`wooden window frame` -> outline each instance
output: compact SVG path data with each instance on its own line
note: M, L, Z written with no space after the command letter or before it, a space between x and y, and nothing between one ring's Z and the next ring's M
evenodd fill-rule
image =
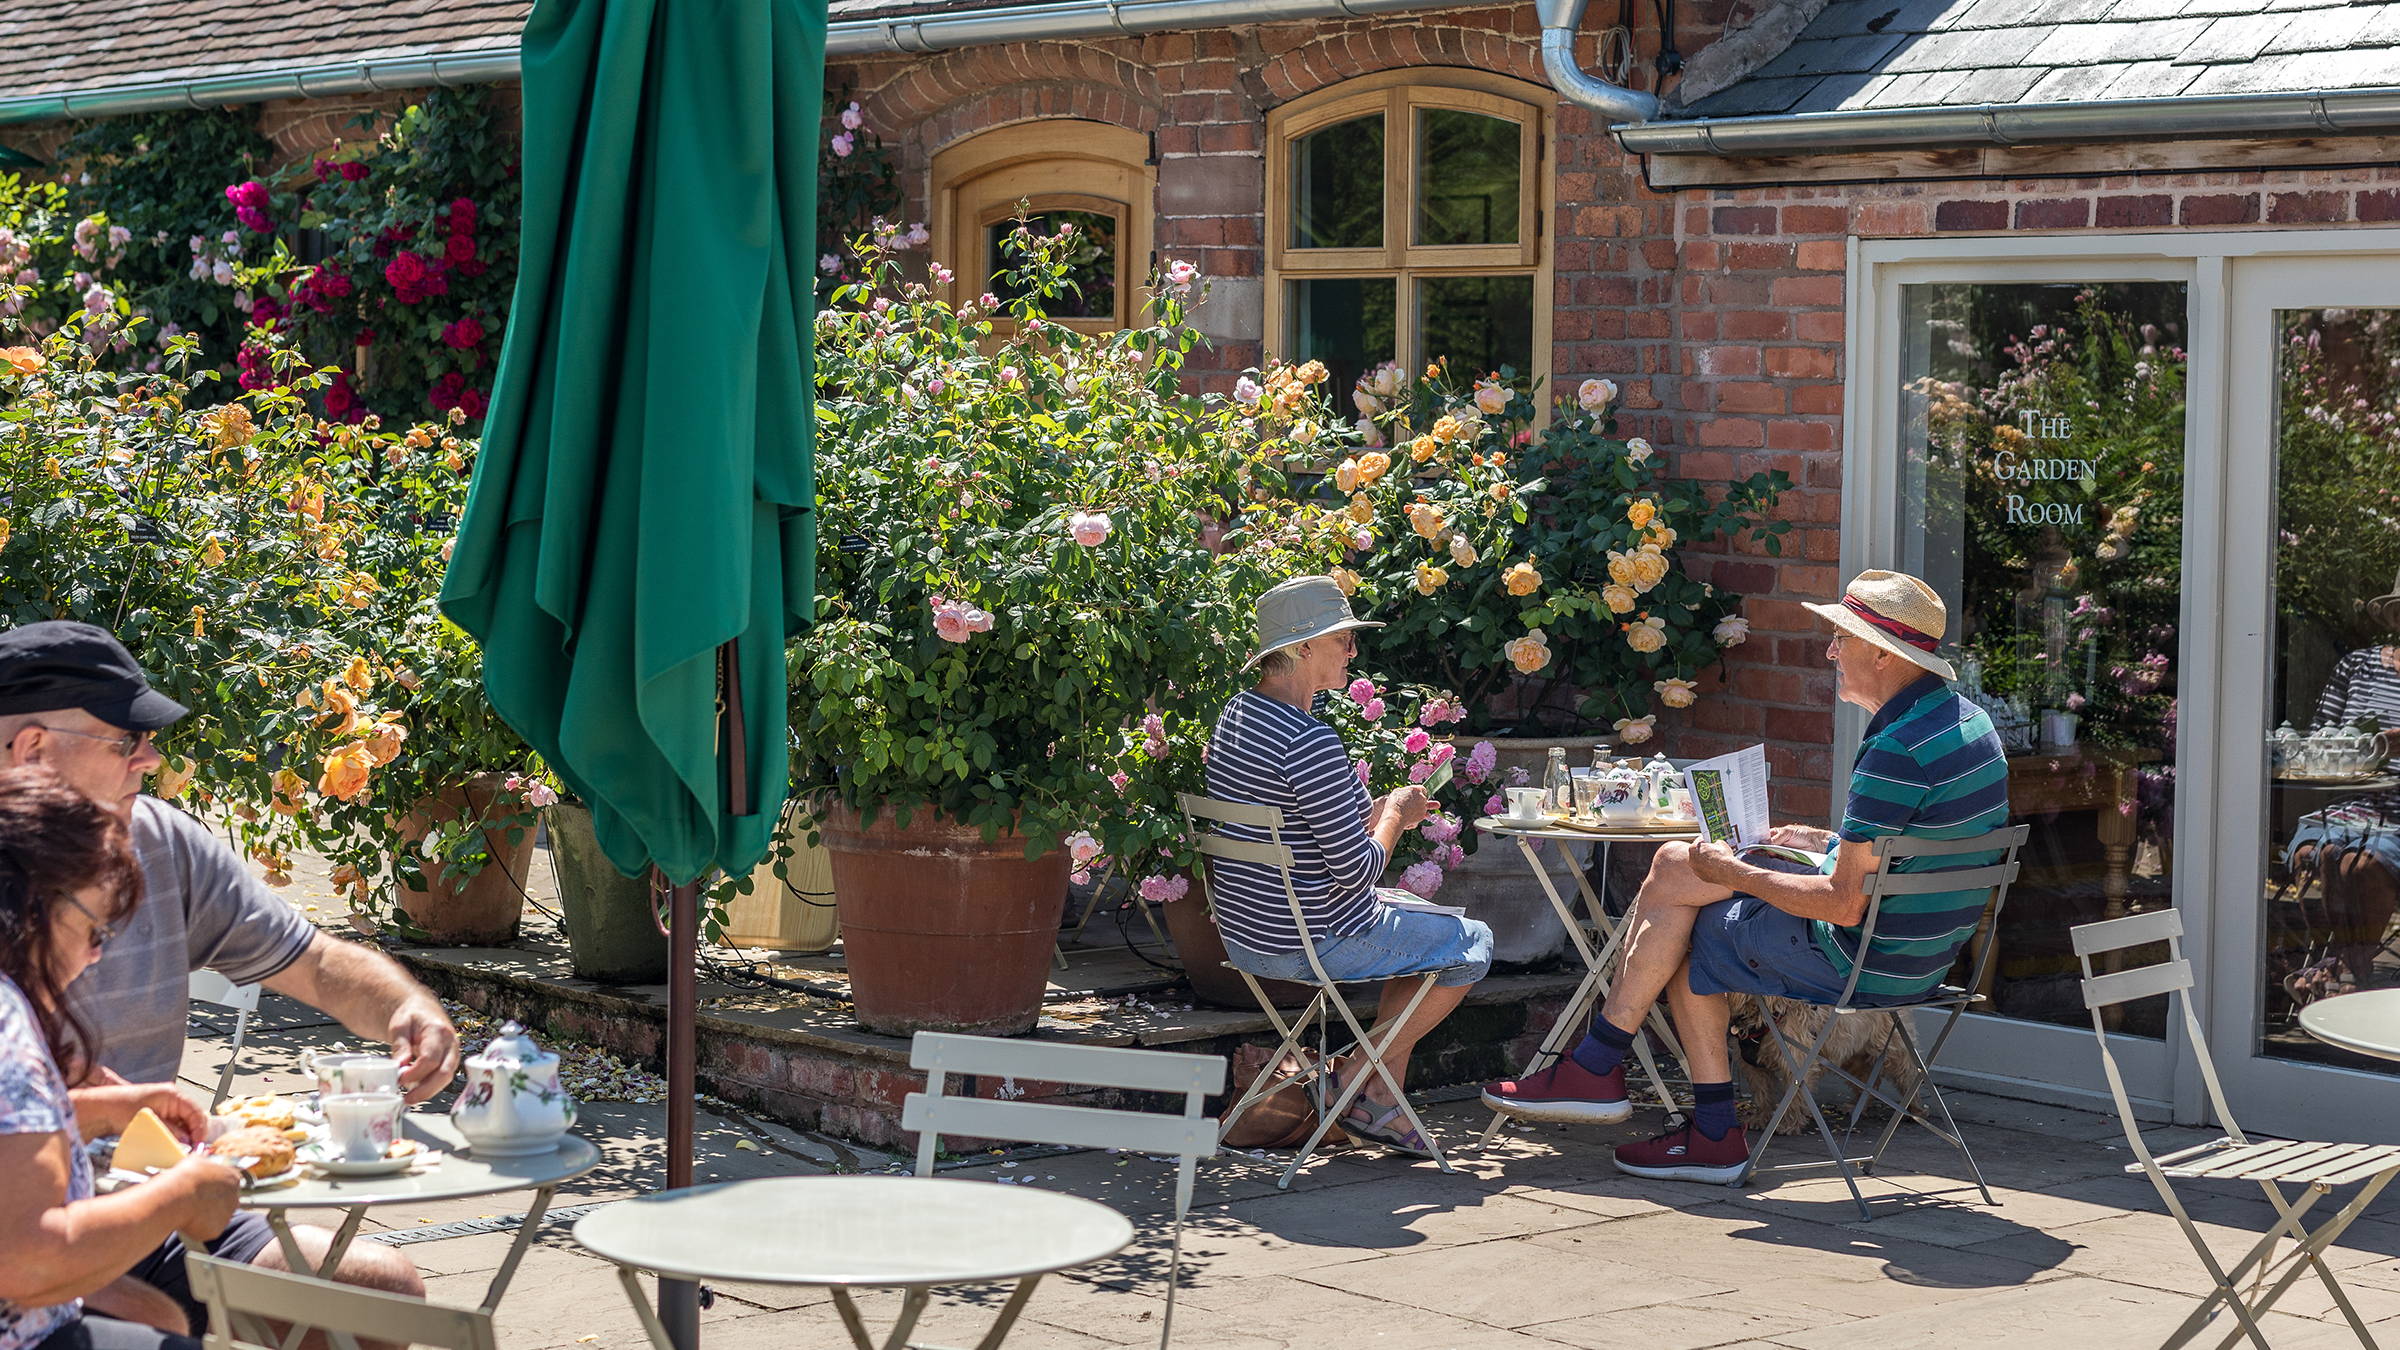
M982 132L939 150L932 163L933 256L955 273L944 294L954 304L970 301L984 289L982 249L989 224L1014 217L1020 199L1033 211L1069 210L1111 215L1117 221L1118 275L1114 316L1053 320L1065 327L1094 334L1129 326L1137 320L1144 287L1154 263L1155 175L1148 136L1126 128L1079 119L1046 119ZM1016 321L1002 314L993 318L995 335L1013 334Z
M1355 278L1395 280L1395 360L1411 374L1422 369L1427 354L1417 350L1419 282L1440 277L1530 275L1534 289L1531 379L1550 376L1555 257L1551 239L1552 175L1547 156L1554 91L1504 76L1451 68L1413 68L1360 77L1276 108L1267 117L1265 347L1272 358L1288 343L1287 283L1303 279ZM1466 111L1516 122L1520 128L1519 240L1512 244L1437 246L1415 244L1417 117L1426 108ZM1302 249L1291 244L1291 147L1300 137L1378 111L1385 117L1384 240L1380 247Z

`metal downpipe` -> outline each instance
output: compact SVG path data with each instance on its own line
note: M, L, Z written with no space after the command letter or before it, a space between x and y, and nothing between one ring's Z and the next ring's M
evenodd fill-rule
M1609 83L1582 69L1576 62L1574 48L1587 0L1535 0L1541 31L1540 48L1545 71L1554 88L1572 101L1593 109L1611 122L1642 123L1656 116L1661 106L1657 96Z

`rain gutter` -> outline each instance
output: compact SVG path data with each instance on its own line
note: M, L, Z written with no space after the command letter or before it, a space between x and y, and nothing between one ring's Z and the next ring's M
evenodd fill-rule
M1647 155L1767 156L1974 145L2009 146L2049 142L2351 134L2400 129L2400 86L2347 90L1937 108L1878 109L1771 116L1656 121L1613 129L1625 149Z
M1469 0L1054 0L1048 3L977 12L835 22L827 28L827 56L841 57L928 52L1012 42L1132 35L1171 29L1203 29L1244 24L1321 19L1359 19L1406 12L1458 8ZM255 72L0 99L0 124L381 92L385 90L514 82L520 78L519 51L511 48L326 63Z

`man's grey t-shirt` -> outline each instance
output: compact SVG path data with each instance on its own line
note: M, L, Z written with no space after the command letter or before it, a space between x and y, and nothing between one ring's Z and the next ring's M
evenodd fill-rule
M167 1082L176 1078L184 1051L190 972L210 967L237 983L255 983L285 970L305 951L316 931L294 907L274 895L231 848L192 817L166 802L142 795L134 803L130 833L145 883L145 896L95 963L70 988L70 996L100 1040L101 1062L131 1082Z

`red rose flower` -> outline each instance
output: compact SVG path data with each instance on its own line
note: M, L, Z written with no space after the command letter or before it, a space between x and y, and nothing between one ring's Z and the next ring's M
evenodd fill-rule
M446 261L452 264L459 264L474 260L476 255L476 244L471 234L451 234L445 242L444 256Z
M478 320L468 316L443 327L441 338L443 343L453 348L463 350L471 349L479 345L485 336L485 330Z

